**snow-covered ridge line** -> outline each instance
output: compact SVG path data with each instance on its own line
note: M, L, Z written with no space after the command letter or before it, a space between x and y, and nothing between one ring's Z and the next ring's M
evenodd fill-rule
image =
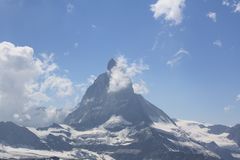
M187 133L191 138L196 140L197 141L207 143L215 142L218 146L222 147L231 148L239 148L238 144L232 140L228 138L229 134L230 133L226 133L216 134L210 133L210 131L209 127L213 125L205 125L207 124L197 122L184 120L178 120L180 119L176 120L176 123L179 128Z

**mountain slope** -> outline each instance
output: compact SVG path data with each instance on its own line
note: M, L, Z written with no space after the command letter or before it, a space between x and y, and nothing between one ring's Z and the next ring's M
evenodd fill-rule
M78 133L79 135L75 137L74 145L96 152L101 153L110 152L112 157L118 159L163 159L167 160L188 159L215 159L219 157L199 144L191 141L191 139L184 134L176 125L174 121L164 112L143 98L141 95L134 93L131 81L125 86L115 91L109 91L111 79L118 64L115 60L111 59L107 66L107 72L101 74L87 90L76 110L71 113L66 117L65 122L66 124L71 126L74 133Z
M118 64L112 58L108 64L108 71L98 76L94 83L88 88L79 105L77 109L66 117L65 123L79 128L80 129L87 129L95 127L102 124L108 120L112 115L122 116L126 120L130 122L135 125L140 123L149 124L160 121L167 123L174 123L169 116L146 100L140 95L134 93L131 82L127 87L115 92L109 92L109 85L112 69Z
M25 127L21 127L11 122L0 122L0 143L3 144L4 144L17 147L23 147L35 149L48 149L48 147L43 143L41 141L38 137L26 128Z
M238 125L231 127L226 126L222 125L207 125L202 123L190 121L180 120L176 120L176 123L181 130L185 131L192 140L199 143L203 146L215 153L219 155L222 159L229 160L233 160L240 159L240 152L239 137L240 137Z

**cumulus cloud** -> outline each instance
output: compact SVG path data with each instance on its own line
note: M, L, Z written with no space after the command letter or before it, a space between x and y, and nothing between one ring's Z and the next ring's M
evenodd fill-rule
M185 56L189 55L189 52L186 50L182 48L181 49L180 48L176 54L174 54L174 56L169 60L168 60L166 64L172 67L174 66L182 60Z
M142 60L138 61L140 62L136 62L129 64L128 65L127 59L123 56L119 56L116 60L117 64L111 69L110 74L109 90L107 91L111 92L115 92L118 91L127 87L131 84L131 79L135 77L136 75L141 73L145 70L147 70L149 69L148 65L144 64Z
M35 56L34 51L31 47L26 46L20 47L8 42L2 42L0 45L0 111L0 121L13 121L18 122L23 124L27 121L34 123L36 116L32 116L31 113L39 106L46 104L54 98L59 97L63 98L64 97L71 96L73 93L73 86L71 80L66 77L55 74L59 67L53 60L53 54L43 54L39 57ZM42 117L42 119L49 120L49 116L47 117ZM46 108L46 112L50 112L49 108ZM59 114L55 114L56 116Z
M15 47L12 43L4 42L0 44L0 93L1 97L0 104L1 113L0 120L9 120L13 116L13 112L17 111L18 112L22 110L24 106L26 106L29 100L29 95L27 87L42 71L41 67L42 61L34 60L33 55L34 52L32 48L26 46L24 47Z
M48 77L47 78L41 85L41 91L45 92L46 91L49 89L51 90L55 90L53 91L57 93L55 94L60 97L71 96L73 93L73 89L72 82L71 80L67 78L54 75L52 75Z
M150 7L151 10L154 14L154 18L156 19L160 17L162 17L167 21L168 21L172 24L173 24L177 25L181 23L183 18L182 11L183 13L183 9L185 6L185 0L158 0L156 3L151 5Z
M140 81L139 83L133 83L133 89L135 93L140 94L147 94L149 91L146 85L145 81L141 80Z
M214 22L218 21L217 20L217 14L214 12L208 12L207 17L209 18Z
M215 40L213 43L213 45L218 47L222 47L222 41L220 40Z

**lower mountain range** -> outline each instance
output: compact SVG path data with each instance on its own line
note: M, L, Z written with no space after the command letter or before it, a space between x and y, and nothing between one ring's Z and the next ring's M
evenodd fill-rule
M81 101L73 112L69 114L61 124L55 123L47 127L36 128L20 126L12 122L0 122L0 159L80 159L103 160L202 160L240 160L240 124L231 127L222 125L209 125L192 121L188 121L171 118L160 109L149 102L142 96L135 93L130 79L127 79L127 83L123 86L118 82L114 81L114 77L113 73L118 65L116 61L111 59L108 64L106 72L99 75L92 85L88 88Z

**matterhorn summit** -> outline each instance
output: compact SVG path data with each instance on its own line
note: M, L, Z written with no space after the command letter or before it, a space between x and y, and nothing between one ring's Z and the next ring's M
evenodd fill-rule
M170 123L175 124L168 115L158 108L149 102L140 95L135 93L134 92L130 78L126 76L129 80L129 84L123 86L117 90L110 91L111 79L118 64L113 58L108 63L106 72L99 75L92 85L88 88L86 92L78 106L76 110L69 114L65 120L65 123L76 127L80 129L87 129L96 127L104 123L109 120L113 116L119 116L133 125L150 125L156 122Z

